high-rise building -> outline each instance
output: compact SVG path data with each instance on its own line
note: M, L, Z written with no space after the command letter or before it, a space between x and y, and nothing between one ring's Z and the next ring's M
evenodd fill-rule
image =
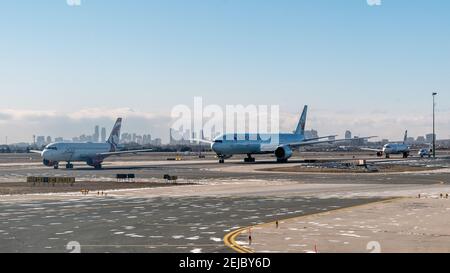
M426 142L426 140L424 136L421 136L417 137L417 138L416 142L422 144Z
M409 137L406 139L406 143L409 144L414 144L415 140L414 137Z
M51 136L47 136L46 143L47 144L48 144L52 143L52 139Z
M99 142L99 135L100 137L99 131L99 127L100 126L96 125L94 131L94 133L92 137L92 142Z
M169 137L169 141L170 145L173 145L174 143L173 133L173 129L171 128L170 127Z
M36 144L38 147L43 146L46 144L45 136L37 136L36 140Z
M153 142L152 144L156 146L161 146L162 144L162 140L160 138L156 138Z
M352 135L351 131L347 130L345 133L345 139L349 140L352 139Z
M427 134L426 137L426 141L429 143L433 143L433 134L431 133L432 134ZM436 139L437 139L436 135L434 135Z
M142 144L144 145L151 144L152 142L152 138L150 134L146 135L143 135Z
M317 131L313 129L309 131L305 131L305 138L309 139L314 138L318 138L318 131Z
M106 128L103 127L101 130L101 141L102 143L106 142Z

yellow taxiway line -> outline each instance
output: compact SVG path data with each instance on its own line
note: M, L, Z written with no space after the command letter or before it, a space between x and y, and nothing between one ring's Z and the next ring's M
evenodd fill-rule
M240 228L229 233L225 235L223 240L225 245L230 248L239 253L255 253L251 248L239 245L236 241L236 238L242 234L245 231L253 229L257 227L260 227L268 225L276 225L276 221ZM364 204L356 205L348 207L340 208L328 211L315 213L279 220L277 222L281 223L289 221L302 219L308 217L315 217L328 214L333 213L340 211L344 211L357 208L371 205L384 203L388 203L407 198L408 197L397 197L384 200L372 202Z

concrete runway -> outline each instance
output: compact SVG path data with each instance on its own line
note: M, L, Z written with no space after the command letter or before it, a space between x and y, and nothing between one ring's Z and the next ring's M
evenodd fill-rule
M196 182L200 185L109 191L108 197L84 196L78 193L0 196L0 252L68 252L66 245L72 241L80 243L82 252L231 252L224 245L222 239L227 232L240 227L366 203L395 196L435 195L450 190L449 169L420 173L365 174L277 173L258 172L260 165L278 166L266 163L247 165L236 160L220 166L213 158L175 162L145 158L124 158L105 164L105 169L99 171L78 164L75 170L54 170L41 165L37 158L18 157L13 160L0 159L0 183L25 181L26 176L73 176L86 181L114 181L116 173L135 173L140 181L161 181L163 174L178 175L181 180ZM446 160L438 164L449 164Z
M306 214L369 202L375 199L320 199L300 197L281 198L273 197L184 197L180 198L120 198L55 200L2 204L2 211L0 215L0 252L67 252L66 245L74 240L80 244L82 252L194 252L231 252L224 245L222 239L226 233L235 228L274 220L278 217L287 217Z

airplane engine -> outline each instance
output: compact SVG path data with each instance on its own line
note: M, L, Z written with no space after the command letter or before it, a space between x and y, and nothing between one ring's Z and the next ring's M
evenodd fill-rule
M287 161L291 156L292 158L293 153L292 149L290 147L286 146L281 146L277 148L275 152L275 156L277 157L277 161L280 162L287 162Z
M52 167L56 165L57 163L58 162L47 160L48 159L44 159L43 162L44 165L50 167Z

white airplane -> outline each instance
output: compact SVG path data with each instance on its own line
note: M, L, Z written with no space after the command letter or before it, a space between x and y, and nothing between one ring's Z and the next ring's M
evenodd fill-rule
M406 144L408 133L408 131L405 131L405 134L403 142L389 143L383 146L383 147L384 148L380 149L362 148L362 150L371 151L377 152L377 156L381 156L385 155L386 158L390 158L390 155L395 154L402 154L404 158L408 158L410 154L410 147Z
M255 162L255 158L251 156L255 154L275 154L278 163L286 163L293 154L293 150L305 146L326 143L344 142L348 139L334 139L336 135L313 138L305 138L305 128L308 106L305 106L297 127L294 133L264 134L252 133L254 134L225 134L218 137L211 141L203 139L192 139L196 141L210 144L212 149L217 155L219 159L219 163L224 163L226 159L230 158L234 155L242 154L247 156L244 161L247 162ZM363 137L359 139L367 139L373 137Z
M74 143L62 142L52 143L46 146L44 150L42 151L31 150L30 152L40 154L43 159L43 164L49 167L59 168L59 162L66 161L66 169L73 169L73 165L72 162L86 162L86 164L95 168L96 169L101 169L104 159L110 156L128 154L133 154L143 152L148 152L152 151L152 149L125 151L117 151L117 146L118 146L122 120L122 118L118 118L113 128L110 136L106 143Z

